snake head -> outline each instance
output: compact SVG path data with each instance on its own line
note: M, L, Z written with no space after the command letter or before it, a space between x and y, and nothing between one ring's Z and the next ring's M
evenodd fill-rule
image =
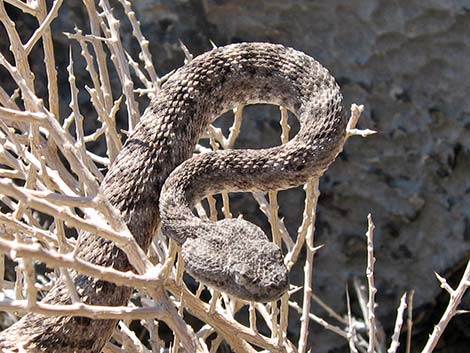
M236 219L230 219L217 222L207 223L203 230L193 238L187 239L182 248L182 256L186 265L186 270L197 279L222 291L247 301L265 302L277 299L288 289L288 272L283 260L282 253L278 246L269 241L263 231L258 227L244 220Z
M238 288L238 292L237 296L243 299L252 301L263 302L271 301L279 298L288 288L288 272L283 260L281 250L274 244L266 240L255 244L249 242L245 242L246 257L241 262L238 258L230 264L230 268L229 272L234 284ZM253 246L248 249L252 244Z

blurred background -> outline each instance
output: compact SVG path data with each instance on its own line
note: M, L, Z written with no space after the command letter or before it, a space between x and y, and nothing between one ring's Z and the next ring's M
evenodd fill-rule
M179 39L195 56L212 48L211 40L218 46L243 41L264 41L283 44L305 52L320 61L336 78L342 89L347 111L352 103L365 104L365 110L358 127L376 129L379 133L365 139L354 137L348 141L343 152L321 180L321 194L317 213L315 245L325 244L316 255L314 263L314 293L341 314L346 312L346 285L351 289L354 278L365 283L367 214L371 213L375 223L377 309L378 319L390 338L399 300L404 291L415 290L414 305L413 351L419 351L444 309L448 299L434 276L434 271L447 278L451 286L457 282L470 255L470 36L470 2L466 0L378 0L356 1L261 0L139 0L132 4L150 46L157 72L162 75L183 65L184 56ZM69 93L66 68L70 43L62 32L72 32L75 25L89 33L85 9L78 0L64 3L52 27L58 45L56 51L64 114L68 114ZM276 106L248 107L237 147L262 148L280 143L279 111ZM469 315L460 315L451 322L436 352L467 352L470 341ZM302 221L303 191L299 189L279 193L280 213L293 236ZM344 341L311 323L310 342L314 353L350 351ZM234 217L240 213L269 231L268 224L251 198L236 194L231 197ZM124 20L120 26L124 44L133 54L132 28ZM302 285L303 268L299 265L292 274L292 283ZM25 32L32 31L38 24L18 21ZM82 89L81 104L85 116L89 98ZM74 73L83 83L90 80L84 69ZM357 300L352 293L354 315L361 316ZM78 69L81 65L78 46L73 46ZM327 316L318 305L313 304L313 313ZM470 308L470 297L466 295L462 308ZM291 326L289 335L294 336L299 333ZM122 9L115 3L116 18ZM39 74L36 81L39 86L43 81ZM0 47L5 45L1 32ZM221 119L220 126L229 126Z

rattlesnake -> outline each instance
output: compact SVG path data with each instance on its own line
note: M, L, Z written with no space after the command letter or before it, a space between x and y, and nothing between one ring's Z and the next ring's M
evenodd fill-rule
M261 229L244 220L233 219L216 222L203 221L192 214L192 205L206 194L224 190L235 191L278 190L300 185L310 178L320 176L337 155L345 138L346 120L340 91L332 76L316 61L303 53L283 46L263 43L243 43L217 48L198 57L174 73L159 91L107 174L100 191L118 209L139 244L146 250L161 220L161 231L182 245L182 254L187 271L203 282L246 300L265 301L277 298L287 289L288 280L280 249L269 241ZM200 136L214 118L237 104L267 103L285 106L298 117L301 127L294 139L284 145L263 150L231 150L206 153L188 160ZM49 318L29 313L17 323L0 334L0 347L13 349L19 341L28 351L45 350L49 352L99 352L110 336L117 321L67 317ZM79 238L78 256L88 261L125 271L131 269L126 256L110 242L84 232ZM132 289L78 275L74 275L74 281L83 300L89 304L126 305ZM44 300L50 303L69 303L64 284L59 284L52 289Z

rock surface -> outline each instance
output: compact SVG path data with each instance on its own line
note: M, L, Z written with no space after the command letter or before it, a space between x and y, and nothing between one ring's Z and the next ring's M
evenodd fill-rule
M345 313L345 283L352 289L352 278L364 279L366 252L365 233L368 213L372 213L376 226L376 273L378 316L389 336L399 298L404 291L415 289L415 315L432 311L432 304L441 292L433 272L451 276L470 254L470 102L467 95L470 90L470 4L468 0L408 1L371 0L367 1L249 0L140 0L132 4L151 49L159 74L181 66L184 58L177 40L182 40L195 56L211 48L210 40L219 45L243 41L267 41L281 43L306 52L328 67L342 87L347 109L353 101L366 107L359 127L375 129L380 133L366 139L355 137L349 140L343 152L322 180L317 220L316 244L326 244L316 255L314 273L314 292L341 313ZM278 111L272 108L246 110L243 134L237 147L264 147L279 143ZM280 212L293 235L301 221L303 193L300 189L280 194ZM348 351L343 341L312 324L311 346L314 353ZM73 23L86 30L82 6L66 3L54 25L62 31L70 30ZM234 195L233 214L243 212L247 218L267 227L252 200ZM424 314L415 331L426 336L437 317ZM295 284L302 285L302 260L292 277ZM57 36L64 44L63 57L58 59L58 65L64 65L68 54L65 39ZM131 30L123 23L124 43L131 37ZM464 347L469 334L461 336L455 347ZM288 335L295 337L299 332L293 324ZM465 331L460 321L455 330ZM315 304L312 310L322 313ZM440 352L450 352L449 346Z

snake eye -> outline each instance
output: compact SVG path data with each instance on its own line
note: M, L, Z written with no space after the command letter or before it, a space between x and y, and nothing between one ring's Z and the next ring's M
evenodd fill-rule
M247 284L248 283L248 279L242 274L238 273L235 273L235 280L238 284L243 285Z
M252 272L246 265L242 264L241 264L234 269L234 275L235 281L241 285L245 285L251 282L253 277Z

